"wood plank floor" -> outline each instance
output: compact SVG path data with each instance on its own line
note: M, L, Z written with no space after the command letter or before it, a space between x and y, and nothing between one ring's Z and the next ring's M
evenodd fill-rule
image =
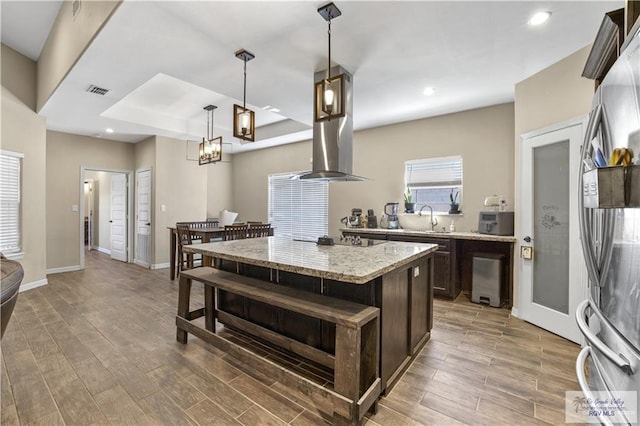
M49 275L49 285L21 293L1 345L0 397L1 425L87 425L91 424L138 425L210 425L320 425L331 422L326 409L298 392L263 377L192 336L186 346L175 341L175 316L177 304L177 282L169 281L167 269L153 271L111 260L107 255L87 251L85 271ZM432 337L413 364L391 392L381 400L379 412L365 420L368 425L473 424L564 424L564 391L579 389L574 377L574 361L579 349L576 345L509 315L509 311L471 304L464 295L453 302L436 300ZM308 373L299 364L291 363L292 367ZM326 380L320 369L315 375L320 380ZM196 285L194 299L203 292ZM282 362L292 362L282 355Z

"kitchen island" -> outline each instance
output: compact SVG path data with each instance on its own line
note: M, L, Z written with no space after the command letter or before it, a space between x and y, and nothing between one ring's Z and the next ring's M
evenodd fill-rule
M392 386L429 338L433 320L432 301L433 255L438 245L387 241L370 246L350 246L343 245L323 246L278 236L201 244L184 247L185 252L198 253L213 259L218 268L240 275L368 306L380 308L379 357L379 375L383 392ZM253 324L239 331L250 333L255 325L330 354L335 353L335 324L245 297L219 290L217 300L217 321L233 328L240 328L240 324Z

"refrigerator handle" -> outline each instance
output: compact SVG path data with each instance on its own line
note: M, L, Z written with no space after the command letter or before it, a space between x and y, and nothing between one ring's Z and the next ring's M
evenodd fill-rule
M584 191L583 186L584 162L590 153L591 141L597 134L602 116L602 105L598 104L590 113L582 148L581 160L579 166L579 174L578 202L579 222L582 248L585 261L588 271L590 279L594 282L594 285L600 286L600 276L596 262L596 254L592 239L587 236L592 236L592 232L589 228L591 222L592 212L584 208Z
M628 375L632 375L634 373L628 360L620 354L617 354L602 342L591 330L585 319L586 311L589 307L592 307L590 299L586 299L578 305L576 312L576 319L578 327L588 342L596 348L611 361L615 364ZM597 308L592 308L592 312L597 316L603 326L609 326Z
M588 346L585 346L579 353L576 360L576 374L577 380L582 391L585 397L590 401L594 401L595 399L589 387L587 380L585 376L584 369L587 357L591 355L590 350L592 349ZM614 426L610 419L598 413L597 417L601 424L608 426Z
M601 210L602 222L601 249L599 255L598 269L600 274L599 278L600 286L603 286L608 274L609 274L613 251L613 239L615 219L615 210L611 209ZM613 148L610 126L607 116L607 112L604 106L601 107L601 124L600 128L602 132L603 144L602 142L603 149L611 151Z

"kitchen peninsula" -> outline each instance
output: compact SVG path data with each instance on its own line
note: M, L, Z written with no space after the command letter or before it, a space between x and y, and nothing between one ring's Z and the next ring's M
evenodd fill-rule
M225 276L249 277L293 289L325 296L354 304L380 308L380 329L378 334L379 355L378 374L383 392L392 386L420 349L429 339L433 320L432 303L433 255L438 245L405 242L375 241L373 245L354 246L350 245L318 245L313 242L297 241L284 237L268 237L192 245L184 248L185 252L198 253L211 258L221 270L234 273ZM282 303L274 305L219 289L217 296L217 306L213 307L215 319L226 326L255 335L256 330L267 330L258 337L276 344L282 341L280 335L297 342L294 347L304 344L332 356L336 351L336 326L330 322L283 308ZM337 371L338 355L335 359Z

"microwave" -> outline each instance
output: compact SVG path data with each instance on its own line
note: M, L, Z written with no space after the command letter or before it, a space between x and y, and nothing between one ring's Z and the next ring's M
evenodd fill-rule
M507 236L511 236L514 235L514 212L504 211L485 211L479 213L479 222L478 229L479 233L484 234Z

